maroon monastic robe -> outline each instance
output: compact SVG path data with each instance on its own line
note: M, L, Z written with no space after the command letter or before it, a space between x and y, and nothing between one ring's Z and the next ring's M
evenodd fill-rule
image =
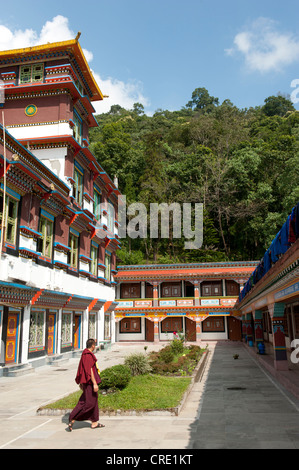
M98 398L98 393L93 391L93 385L91 379L91 370L92 368L95 379L97 383L101 382L96 365L97 360L95 356L89 349L85 349L82 354L79 364L77 374L75 379L76 383L82 385L83 392L79 399L78 403L71 413L69 417L70 422L74 420L81 421L89 420L96 423L99 419Z
M77 375L75 380L77 384L86 384L91 383L91 369L93 369L93 374L98 385L101 382L96 365L97 361L96 357L90 350L86 348L82 353L78 368Z

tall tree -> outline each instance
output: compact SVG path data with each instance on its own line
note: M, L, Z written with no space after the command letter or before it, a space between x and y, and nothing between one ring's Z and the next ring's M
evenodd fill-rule
M200 111L203 113L208 113L212 111L219 103L219 99L214 97L210 95L207 89L203 87L199 88L197 88L193 91L191 100L186 104L186 108L188 108L196 111Z

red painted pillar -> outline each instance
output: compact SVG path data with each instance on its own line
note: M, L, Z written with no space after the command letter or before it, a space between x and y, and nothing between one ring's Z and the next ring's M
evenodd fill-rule
M258 348L258 344L264 342L263 332L262 317L262 311L260 310L256 310L253 315L254 315L254 325L255 339L256 345Z
M156 320L155 318L154 323L154 341L155 343L159 342L159 320Z
M288 362L287 358L285 337L284 330L284 313L285 303L274 303L276 304L268 305L268 308L272 323L273 335L274 361L274 365L277 370L288 370Z
M247 313L246 316L247 332L246 330L247 342L249 346L253 346L253 336L252 319L252 315L251 313Z

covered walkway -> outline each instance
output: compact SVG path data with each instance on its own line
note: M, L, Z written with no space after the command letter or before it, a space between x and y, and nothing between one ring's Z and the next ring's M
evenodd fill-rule
M265 363L274 364L270 356L264 356L265 361L260 361L258 356L253 350L242 343L224 342L218 342L212 351L196 417L191 426L189 446L194 449L299 449L299 400L285 388L281 385L282 379L279 375L288 374L278 370L275 377L264 367ZM293 371L293 389L299 398L299 371ZM237 361L232 357L236 354L240 355Z

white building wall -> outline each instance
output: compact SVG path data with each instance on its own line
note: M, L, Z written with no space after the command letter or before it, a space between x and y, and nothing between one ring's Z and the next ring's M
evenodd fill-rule
M9 133L18 140L46 137L47 138L54 136L69 135L73 135L73 131L70 126L68 122L54 122L53 124L47 123L31 126L26 125L22 126L14 127L7 126Z
M36 264L33 260L21 257L17 257L6 254L2 256L0 267L0 280L8 282L25 282L28 286L60 292L101 299L108 301L115 300L115 288L90 281L87 277L83 276L78 277L71 275L60 269L54 268L50 268Z
M81 276L77 277L71 275L60 269L47 267L39 265L30 259L3 254L0 265L0 280L5 282L26 283L27 286L42 289L88 297L100 299L104 301L114 301L115 297L115 288L90 281L88 278ZM22 352L21 363L24 364L28 363L28 353L30 326L30 319L31 305L24 307L24 313L22 325ZM88 308L77 313L82 313L81 336L81 348L85 348L86 341L88 338L89 315ZM56 322L56 332L57 336L56 340L55 353L59 355L62 351L61 346L62 309L53 309L57 311ZM97 332L99 341L104 340L104 306L97 313ZM111 343L115 342L115 330L111 324ZM0 306L0 334L3 318L3 310Z

